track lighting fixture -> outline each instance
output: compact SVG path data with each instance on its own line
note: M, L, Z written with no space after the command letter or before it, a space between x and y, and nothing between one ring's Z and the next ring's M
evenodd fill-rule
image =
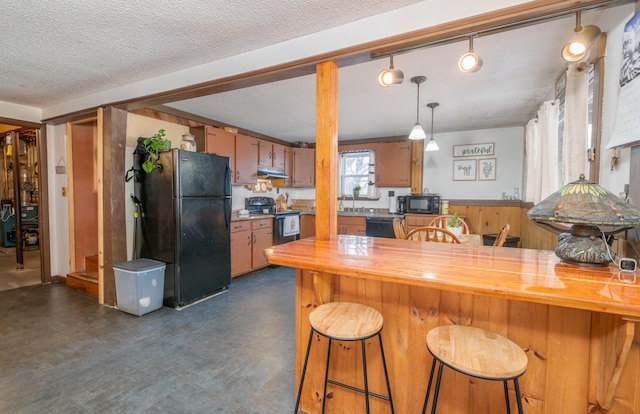
M459 70L465 73L475 72L479 70L482 66L482 59L478 55L474 53L473 44L473 36L469 36L469 51L461 56L458 63Z
M596 26L590 25L583 27L581 25L581 13L579 10L576 14L576 26L574 30L575 33L571 40L564 46L561 52L562 58L568 62L576 62L584 58L591 47L599 37L601 33L600 29Z
M438 145L434 139L433 135L434 117L434 108L440 105L438 104L440 103L435 102L427 104L427 106L432 109L431 110L432 117L431 128L431 137L426 146L425 151L436 151L440 150Z
M423 129L419 122L419 96L420 84L427 80L425 76L417 76L412 78L411 77L411 82L417 84L417 94L416 117L416 123L412 129L409 135L409 140L421 140L426 138L426 134Z
M404 75L402 71L394 68L393 61L393 55L390 55L390 65L388 69L385 69L380 72L378 79L380 86L384 87L388 87L394 85L398 85L402 83L404 78Z

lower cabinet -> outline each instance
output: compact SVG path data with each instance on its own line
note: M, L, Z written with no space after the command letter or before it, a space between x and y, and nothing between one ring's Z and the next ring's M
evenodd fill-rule
M315 236L315 214L300 214L300 238L302 239Z
M268 264L263 252L266 248L271 247L273 243L273 218L233 221L231 225L230 243L231 251L231 275L234 277L261 268L266 267Z
M366 236L366 218L364 217L342 216L338 216L337 225L338 223L338 234L365 236Z
M408 213L404 215L407 232L419 227L429 226L429 223L438 215L424 214L410 214Z

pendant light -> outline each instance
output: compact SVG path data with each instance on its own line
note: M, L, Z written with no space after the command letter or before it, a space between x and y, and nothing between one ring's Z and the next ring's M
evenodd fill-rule
M568 62L576 62L584 58L591 47L601 34L601 30L597 26L591 25L583 27L581 25L581 13L579 10L576 14L576 26L574 30L575 33L571 40L564 46L561 52L562 58Z
M390 55L390 64L389 68L381 71L378 78L379 85L383 87L387 87L403 83L404 75L402 71L394 68L393 61L393 55Z
M431 130L431 137L426 146L425 151L436 151L440 150L438 145L434 139L433 135L434 115L434 108L440 105L438 104L440 103L435 102L427 104L427 106L432 109L431 110L432 115Z
M412 129L409 135L409 140L421 140L426 138L426 134L421 126L419 122L419 96L420 84L427 80L425 76L417 76L412 78L411 77L411 82L417 84L417 94L416 117L416 123Z
M465 73L469 73L478 71L482 66L482 59L478 55L474 53L473 44L473 36L469 36L469 51L461 56L458 63L459 70Z

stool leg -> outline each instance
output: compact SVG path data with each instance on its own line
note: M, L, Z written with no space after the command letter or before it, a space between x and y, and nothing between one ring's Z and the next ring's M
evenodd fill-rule
M333 339L329 338L327 354L326 366L325 371L325 378L323 394L323 398L322 413L325 414L326 395L328 379L329 366L330 356L331 350L332 340Z
M390 407L391 405L391 414L395 414L394 410L391 394L390 384L388 374L387 368L383 346L381 336L379 332L378 335L379 341L380 343L380 347L383 365L385 376L388 392Z
M312 327L310 334L306 354L299 386L294 413L297 414L301 397L302 390L306 372L307 364L309 358L310 350L314 331Z
M436 364L436 360L434 357L433 360L429 378L427 390L425 400L424 402L422 414L425 414L426 412L429 396L432 383L433 376L435 371Z
M514 387L516 395L516 399L518 408L518 412L519 414L523 414L523 410L519 385L518 378L514 378Z
M431 414L435 414L436 412L437 400L438 398L441 381L442 374L443 370L443 364L440 360L439 363L438 374L435 387L434 394L432 409Z
M369 414L370 410L369 405L369 394L368 385L367 370L366 351L366 347L365 340L361 340L362 356L363 363L364 385L364 389L366 405L366 413Z
M507 414L509 414L511 413L510 408L510 403L508 391L508 382L506 379L504 382L503 380L504 391L506 404L506 408Z

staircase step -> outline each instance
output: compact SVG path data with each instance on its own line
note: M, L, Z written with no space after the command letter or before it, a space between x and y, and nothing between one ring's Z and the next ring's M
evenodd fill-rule
M96 255L86 256L85 259L85 267L86 271L91 272L98 272L99 268L98 257L97 253Z
M98 271L81 271L79 272L74 272L67 274L66 281L66 286L71 289L84 293L97 298L98 296Z

